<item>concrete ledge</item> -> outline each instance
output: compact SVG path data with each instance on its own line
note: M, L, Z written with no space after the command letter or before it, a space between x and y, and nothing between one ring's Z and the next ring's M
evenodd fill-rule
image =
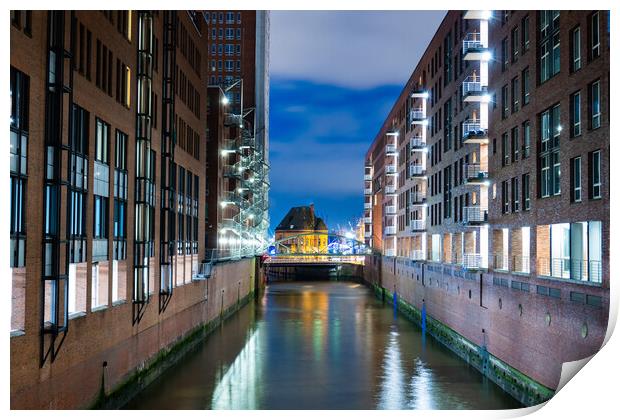
M219 316L212 320L195 328L179 338L176 342L169 346L160 350L157 354L128 376L126 380L118 385L107 396L104 390L104 378L102 377L101 388L98 397L91 405L90 409L120 409L156 379L178 363L182 358L193 350L220 324L250 301L255 296L255 291L251 291L247 295L241 298L237 303L230 306Z
M547 401L554 395L555 391L546 387L489 353L486 349L475 344L465 338L449 327L427 315L426 320L426 329L429 334L472 366L525 406L533 406ZM397 308L404 316L421 327L421 311L398 296ZM376 296L380 299L393 300L393 295L389 290L382 288L375 284L368 285L374 290Z

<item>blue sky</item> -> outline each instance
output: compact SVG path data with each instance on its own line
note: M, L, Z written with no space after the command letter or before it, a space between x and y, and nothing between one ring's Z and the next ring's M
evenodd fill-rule
M270 150L271 172L271 225L273 229L291 207L313 203L318 214L324 217L329 227L345 226L363 214L363 163L365 153L445 13L429 11L421 12L332 11L326 12L294 12L272 11L271 15Z

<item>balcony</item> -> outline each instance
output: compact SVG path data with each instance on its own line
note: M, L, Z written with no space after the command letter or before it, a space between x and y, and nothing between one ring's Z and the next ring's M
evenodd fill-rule
M426 117L423 108L414 108L410 110L409 117L410 124L426 124Z
M484 208L480 206L469 206L464 208L463 223L467 225L478 225L482 224L487 223L488 219L488 209Z
M488 136L488 129L481 126L480 120L474 120L470 119L463 122L462 127L462 138L464 143L479 144L488 144L489 141Z
M421 88L415 88L417 89L413 89L411 93L411 98L415 98L426 99L429 97L429 93L425 90Z
M464 102L489 102L488 87L482 84L480 76L469 76L464 79L462 86L462 96Z
M409 167L409 176L411 177L415 177L424 176L426 171L425 166L423 165L410 164Z
M371 238L372 236L372 232L368 231L365 231L364 233L364 237L367 238Z
M393 257L396 255L395 249L389 248L391 249L385 249L384 252L384 256Z
M473 253L465 253L467 254L463 254L462 266L464 269L473 270L477 270L481 268L482 258L481 259L481 254Z
M411 193L410 198L410 205L421 205L425 203L426 201L426 194L427 193L415 191Z
M396 211L396 206L391 205L389 206L385 206L385 214L388 215L396 215L397 209Z
M384 233L387 235L395 235L396 233L396 226L385 226Z
M489 20L493 16L493 12L489 10L467 10L463 16L463 19L474 20Z
M385 194L388 195L396 195L396 186L394 185L386 185L385 188Z
M425 147L426 149L426 143L422 137L420 136L415 136L410 139L410 148L412 151L422 151Z
M495 270L502 271L509 271L510 267L510 263L509 265L510 260L509 256L506 254L496 254L492 256L492 265Z
M426 228L426 224L424 219L415 219L410 221L410 231L413 232L420 232L425 230Z
M366 224L371 224L372 222L372 217L368 216L366 216L363 218L363 222Z
M424 261L426 258L425 252L421 250L412 250L411 252L410 250L409 257L410 259L416 261Z
M386 175L396 175L397 173L397 166L395 165L386 165L385 167L385 171Z
M364 194L367 195L372 195L372 188L365 188L364 190Z
M483 167L478 163L467 163L463 165L464 174L467 184L485 184L488 180L488 169Z
M545 276L564 279L569 279L577 281L582 281L592 283L602 283L602 266L601 261L591 260L581 260L566 258L539 258L537 261L537 274L540 276Z
M372 181L372 174L364 174L364 180L367 181Z
M513 255L511 259L512 266L510 267L513 272L522 273L530 273L530 255Z
M491 58L490 53L488 49L484 44L481 39L480 33L468 33L463 41L463 59L469 61L478 60L482 60L487 61Z
M386 144L385 152L387 156L397 156L397 148L395 144Z
M368 210L372 209L372 203L368 202L365 202L364 205L364 209Z

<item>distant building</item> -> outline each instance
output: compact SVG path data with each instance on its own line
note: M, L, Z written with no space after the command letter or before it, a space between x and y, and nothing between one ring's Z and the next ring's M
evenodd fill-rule
M290 239L283 241L277 245L278 252L289 253L318 253L325 252L328 242L328 228L323 219L315 215L314 204L309 206L292 207L287 214L278 225L275 231L275 238L276 242L289 237Z

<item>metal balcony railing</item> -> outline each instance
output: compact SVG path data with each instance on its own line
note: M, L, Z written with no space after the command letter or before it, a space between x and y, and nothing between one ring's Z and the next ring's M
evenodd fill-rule
M410 230L413 231L422 231L426 229L426 226L425 219L415 219L410 221Z
M492 265L495 270L499 270L508 271L510 268L509 261L510 263L509 255L507 254L494 254L492 257Z
M393 248L389 248L384 250L384 255L387 256L391 257L395 256L395 250Z
M412 176L422 175L425 173L425 169L424 165L415 164L411 164L409 167L409 175Z
M462 264L463 268L468 269L477 269L481 267L482 257L481 259L481 254L475 253L466 253L464 254L463 255Z
M463 54L466 54L470 52L477 52L481 50L485 49L481 39L480 33L468 33L465 37L463 41Z
M469 206L464 208L463 222L466 224L478 224L487 222L488 218L488 209L484 208L480 206Z
M519 273L530 273L530 255L513 255L511 258L511 271Z
M386 154L395 154L397 153L397 149L396 145L392 144L386 144Z
M424 120L426 117L423 108L414 108L410 110L409 117L411 122Z
M468 119L463 122L462 127L462 139L466 140L470 138L475 138L484 137L488 136L488 129L481 126L481 123L479 119Z
M415 261L422 261L426 259L426 256L424 251L422 250L411 250L409 254L410 259L414 260Z
M482 92L487 93L487 85L482 85L480 76L467 76L464 80L462 84L462 92L463 98L471 94L478 94Z
M372 236L372 232L368 231L365 231L364 233L364 237L367 238L371 238Z
M387 165L386 164L385 169L386 174L388 174L392 175L397 173L397 169L396 165Z
M385 226L384 233L387 235L395 235L396 233L396 226Z
M488 177L488 169L480 164L478 163L467 163L463 165L463 170L466 180L487 179Z
M372 174L364 174L364 180L367 181L372 181Z
M372 209L372 203L366 202L364 204L364 209Z
M367 216L363 218L363 220L365 224L369 224L372 223L372 218L368 216Z
M364 194L367 195L371 195L372 193L372 188L365 188L364 190Z
M389 195L396 194L396 187L393 185L386 185L385 188L385 193Z
M537 265L538 275L566 279L599 283L602 281L602 266L601 261L589 260L579 260L567 258L538 258Z
M385 206L385 214L390 215L395 215L396 213L396 206Z
M411 151L416 150L422 149L427 146L422 137L423 136L415 136L410 139L410 148L413 150Z
M411 193L410 198L410 204L412 205L416 205L423 204L426 200L427 197L425 192L423 192L415 191Z

